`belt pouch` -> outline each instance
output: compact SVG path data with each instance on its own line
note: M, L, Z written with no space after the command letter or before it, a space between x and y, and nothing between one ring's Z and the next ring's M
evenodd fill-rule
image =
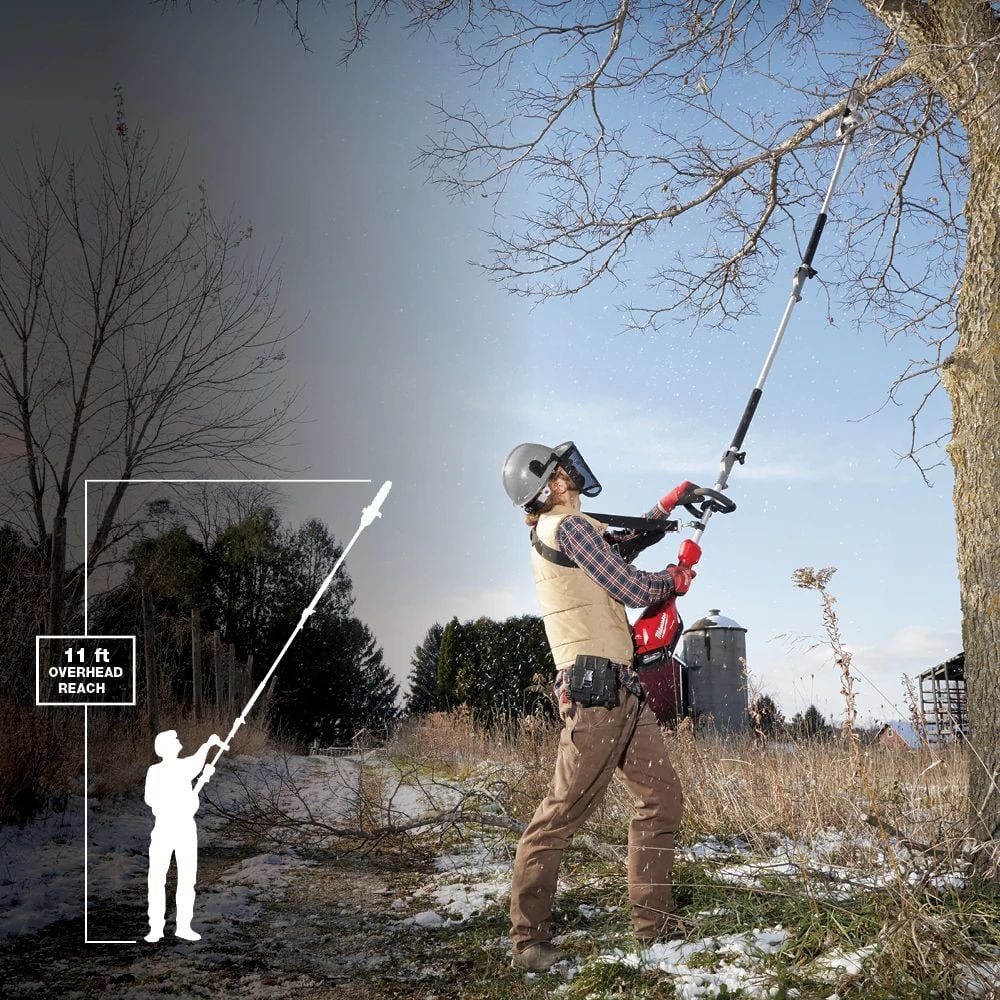
M617 704L617 669L615 664L605 658L580 654L570 670L569 692L573 701L585 707L600 706L611 707Z

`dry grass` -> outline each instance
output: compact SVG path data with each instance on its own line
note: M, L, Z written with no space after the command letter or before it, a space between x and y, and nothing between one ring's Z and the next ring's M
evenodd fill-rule
M757 877L739 886L714 877L712 862L679 861L674 888L696 909L719 916L713 932L779 925L790 929L790 940L774 967L782 992L793 985L802 996L837 996L870 1000L924 1000L929 996L997 996L995 981L1000 965L1000 911L994 885L978 878L969 863L974 851L979 873L996 879L998 844L975 845L968 839L968 771L972 746L910 749L865 743L853 724L857 712L850 655L841 637L833 597L827 587L834 569L796 571L795 584L819 593L827 640L841 681L846 723L838 737L812 740L765 739L761 718L756 720L755 732L736 736L694 731L687 721L664 738L685 792L685 814L680 841L694 842L709 836L747 841L751 853L738 852ZM465 717L452 715L412 723L406 734L406 750L475 769L476 761L502 761L512 785L525 790L513 813L525 819L544 792L542 784L551 773L558 731L539 732L535 724L517 738L493 742ZM601 809L588 823L590 834L622 846L633 804L623 784L615 781ZM854 953L860 948L873 955L859 971L830 979L816 973L813 962L824 953ZM768 865L769 857L793 864Z
M762 742L751 735L723 736L710 732L696 734L684 723L677 730L664 733L671 761L679 774L685 797L684 837L739 836L754 844L775 833L806 838L830 828L871 838L870 816L876 806L892 826L916 841L936 844L959 834L957 823L964 817L967 781L965 756L959 748L912 750L873 746L861 751L877 799L874 805L857 780L857 762L852 748L841 740ZM515 738L496 738L474 725L468 713L460 711L412 719L399 731L391 753L439 771L470 772L487 762L501 767L527 800L539 801L551 776L558 740L558 727L541 727L531 720ZM625 820L632 810L626 788L616 780L603 807L589 823L598 831Z
M122 719L116 724L94 722L95 710L90 727L90 785L92 794L100 797L125 793L143 783L147 768L158 759L153 749L154 734L150 731L145 711ZM224 719L215 712L208 713L200 720L195 720L189 710L176 706L161 707L158 731L175 729L183 749L180 755L188 756L196 751L213 732L225 739L232 724L232 719ZM254 754L269 744L268 734L258 725L248 722L233 739L230 754Z
M475 724L471 713L464 705L450 712L437 712L408 720L399 727L389 747L391 756L406 758L432 769L460 773L477 767L486 761L527 770L541 768L550 771L558 741L558 728L546 725L536 715L523 718L512 734L497 734Z
M950 887L952 874L968 870L958 852L967 845L962 836L967 811L967 760L961 748L911 750L877 745L866 747L846 738L763 743L756 734L729 737L695 732L686 724L664 736L686 797L681 842L690 844L714 835L723 841L745 840L751 848L735 851L741 865L758 876L741 885L718 880L713 873L727 861L677 861L674 891L690 911L714 914L705 933L740 933L748 927L783 926L792 936L773 966L774 979L808 997L840 996L846 1000L925 1000L929 996L990 996L1000 951L1000 910L994 893L971 880L964 890ZM410 722L395 751L423 757L425 765L502 774L511 787L510 814L525 821L544 794L556 752L558 729L530 726L516 738L496 740L474 726L467 714L453 713ZM624 784L617 780L575 843L590 850L568 866L577 882L589 871L602 899L628 909L622 860L632 802ZM818 956L867 949L879 945L862 972L826 979L812 967ZM657 995L646 982L636 996ZM782 862L783 874L774 876L772 859ZM924 856L917 843L934 848Z
M488 768L508 782L511 813L523 819L527 818L544 795L551 776L559 737L559 727L546 724L536 716L526 717L508 734L497 734L475 724L471 713L463 706L450 712L438 712L406 721L397 731L388 749L393 759L423 768L432 775L464 776Z
M60 808L68 796L81 793L84 734L82 711L78 708L24 708L13 700L0 706L0 822L22 823L46 809ZM89 794L100 797L123 794L142 785L147 767L157 760L146 714L132 709L94 708L88 710L88 748ZM178 706L161 707L160 730L176 729L186 755L192 753L213 732L225 737L233 721L212 715L197 722ZM252 723L242 728L234 741L232 753L253 754L268 744L267 732Z
M22 707L14 700L0 703L0 822L22 823L46 807L60 805L70 793L78 789L73 785L82 768L82 721L78 711L53 708Z
M874 747L861 752L875 786L875 805L858 783L855 752L841 741L803 741L762 745L748 738L674 734L667 735L667 744L685 791L685 827L702 833L739 834L752 842L755 831L808 835L830 828L845 830L867 826L865 818L878 804L896 827L904 828L912 838L934 840L962 813L966 784L965 761L959 750L921 751Z

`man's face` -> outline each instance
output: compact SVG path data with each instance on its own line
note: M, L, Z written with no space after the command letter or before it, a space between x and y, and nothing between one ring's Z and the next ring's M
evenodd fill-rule
M579 492L574 482L567 472L558 466L550 481L550 485L555 502L564 504L579 496Z

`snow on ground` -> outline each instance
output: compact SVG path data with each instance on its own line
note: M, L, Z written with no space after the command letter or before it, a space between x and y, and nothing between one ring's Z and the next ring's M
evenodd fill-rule
M747 933L712 936L688 942L665 942L637 952L616 951L597 959L645 969L656 969L670 974L678 998L716 997L724 987L731 992L741 988L747 997L770 997L774 991L768 984L769 977L760 967L765 957L777 953L791 935L780 927L765 929L755 929ZM704 967L706 957L711 963L711 968Z
M983 998L987 1000L996 996L996 985L1000 977L1000 960L981 962L971 966L966 966L961 969L959 984L964 996L971 998Z
M54 921L80 916L82 909L82 875L84 866L83 797L72 797L63 811L43 818L21 828L4 827L0 834L0 938L33 932ZM110 810L107 803L90 802L89 870L91 886L111 891L136 880L144 869L144 858L152 825L148 807L139 799L115 799Z
M395 899L392 905L397 910L409 909L431 900L433 905L397 922L397 926L420 928L460 925L492 906L509 898L511 878L511 862L508 848L503 844L491 845L478 844L463 852L439 855L435 863L438 873L432 880L417 888L409 895Z
M843 974L854 976L860 975L866 960L877 951L877 946L873 944L864 948L848 951L840 949L832 949L814 960L811 967L812 971L823 979L833 980L838 976Z
M886 857L881 840L874 831L866 835L849 837L843 831L828 829L814 832L808 836L769 835L763 838L771 844L769 856L753 850L747 841L737 838L728 843L712 836L679 851L679 857L705 863L707 872L717 881L754 888L763 888L767 879L782 878L811 880L810 892L815 898L835 901L848 899L860 891L881 890L901 880L910 885L925 884L938 890L963 888L966 880L961 871L930 871L934 864L933 859L913 854L905 846L897 845L893 861ZM849 862L859 856L865 857L863 869Z
M564 992L582 969L593 962L615 964L669 973L679 999L717 997L722 989L743 990L747 997L771 997L775 992L764 963L783 946L791 934L779 926L734 934L709 936L689 941L664 942L645 949L607 949L594 958L563 961L552 970L566 981L553 994ZM438 876L406 897L393 900L392 910L418 910L412 915L396 923L415 932L459 925L492 905L506 904L510 886L510 859L481 846L471 851L441 855L437 860ZM687 850L693 857L730 858L746 845L729 846L711 837ZM589 921L600 915L620 908L579 905L580 916ZM590 935L579 928L553 939L557 945ZM433 900L435 906L423 908L423 900ZM496 942L509 951L509 941Z
M455 802L470 789L468 784L431 782L417 772L402 771L377 755L341 757L285 757L272 753L225 761L207 791L221 810L232 810L254 797L278 806L293 818L349 823L359 808L359 795L371 793L359 779L363 768L383 799L383 820L418 819L432 808ZM64 810L21 829L0 829L0 938L30 933L58 920L82 915L83 802L77 797ZM592 962L667 972L680 998L716 997L724 988L751 997L773 996L767 965L791 935L779 926L659 944L645 949L617 949L595 937L597 958L567 960L552 971L564 980L562 988ZM458 928L486 910L506 906L510 888L512 845L503 835L438 855L434 873L406 892L395 886L384 889L381 918L387 931L418 935L435 928ZM851 894L896 878L888 864L860 871L851 867L858 845L837 831L823 831L809 838L769 837L770 853L754 852L746 841L710 837L683 849L679 855L705 865L707 873L722 882L758 886L764 878L810 878L818 893ZM196 922L213 946L225 944L228 929L260 918L286 889L309 879L314 864L293 843L235 861L197 891ZM91 903L128 899L132 911L145 909L146 854L152 818L138 791L130 797L89 803L89 874ZM857 974L874 947L849 952L833 950L813 962L816 979L830 981L840 974ZM207 803L199 816L200 844L222 858L238 844L226 833L225 820ZM982 968L967 969L968 996L978 996L973 984L998 973L997 962L984 962ZM588 922L616 908L580 904L579 915ZM391 962L388 950L362 956L376 968ZM566 943L592 934L576 928L556 940ZM918 868L916 860L900 855L907 864L901 875L909 879ZM510 946L504 937L490 946L501 953ZM146 964L168 960L153 953Z
M458 802L465 790L459 783L438 779L429 779L420 773L418 769L401 769L394 762L375 756L368 756L363 763L378 778L383 804L383 821L387 824L413 820Z
M84 815L82 796L72 797L63 811L42 818L21 828L0 828L0 938L34 932L58 920L79 917L83 911ZM220 766L203 796L228 809L236 807L249 792L268 794L272 788L281 788L283 806L304 816L306 807L325 820L339 820L346 814L357 786L358 763L349 758L285 757L270 753L254 757L235 758ZM147 852L153 817L137 789L132 795L108 800L91 799L88 806L87 864L90 902L128 897L145 907ZM199 888L197 914L210 922L225 913L236 919L250 919L260 910L254 900L263 888L281 887L293 877L291 870L306 863L292 851L241 865L230 874L231 889ZM220 830L224 822L205 804L198 818L200 848L233 846ZM289 778L301 791L301 800L290 792Z
M270 751L259 755L224 759L203 794L198 820L200 849L237 849L243 842L225 831L227 822L218 812L237 811L250 800L280 810L293 820L315 818L327 823L348 823L358 815L362 765L376 775L386 805L384 823L413 819L460 797L461 788L409 778L376 755L335 757L284 755ZM83 912L84 814L82 796L71 797L64 809L20 828L0 828L0 939L34 932L58 920L79 917ZM132 795L110 799L91 799L88 804L87 867L91 908L99 901L128 900L145 908L147 855L153 817L138 788ZM307 862L294 849L294 834L286 834L286 849L240 862L213 884L198 887L195 919L208 924L255 919L259 914L263 896L288 886ZM432 902L452 913L470 913L486 903L488 889L476 893L442 888Z

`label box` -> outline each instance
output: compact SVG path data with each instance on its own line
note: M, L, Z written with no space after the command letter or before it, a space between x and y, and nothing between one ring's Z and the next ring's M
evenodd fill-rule
M136 636L46 636L38 635L36 639L36 706L70 705L136 705Z

